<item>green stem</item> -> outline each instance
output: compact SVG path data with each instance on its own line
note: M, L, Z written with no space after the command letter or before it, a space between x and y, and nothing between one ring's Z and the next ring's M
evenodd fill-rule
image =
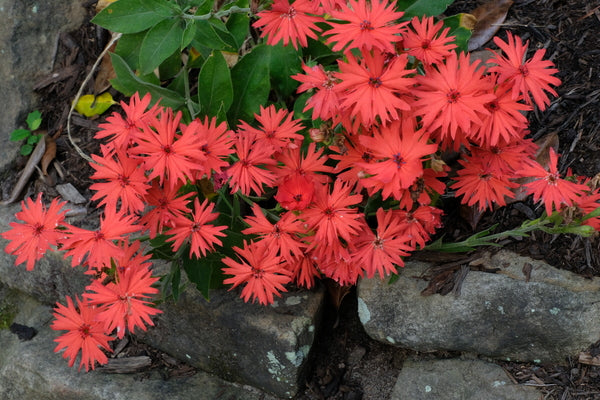
M232 14L239 13L247 13L251 12L250 8L241 8L237 6L233 6L226 10L221 10L216 12L212 12L202 15L198 15L184 14L181 16L185 19L196 20L207 20L213 18L221 18Z

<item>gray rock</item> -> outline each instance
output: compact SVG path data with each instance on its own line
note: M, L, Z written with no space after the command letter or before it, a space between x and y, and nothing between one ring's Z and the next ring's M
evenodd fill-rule
M42 77L51 72L59 32L67 32L78 28L83 22L85 15L81 0L18 0L0 0L0 58L0 93L4 94L0 98L0 165L0 171L4 171L15 159L20 144L8 141L10 132L24 123L26 115L36 107L37 100L33 92L33 85Z
M73 296L81 294L90 282L89 276L85 275L82 267L71 267L70 261L63 258L64 252L49 251L41 260L36 262L34 271L27 271L24 263L18 266L14 265L16 257L8 254L3 250L9 242L0 237L0 281L6 285L24 292L47 304L53 304L59 301L63 302L66 295ZM0 233L10 230L10 222L16 221L15 213L21 210L21 205L19 203L6 206L0 206Z
M228 382L203 372L187 377L179 377L165 380L156 372L147 372L131 374L105 374L99 371L77 372L77 362L73 368L68 367L68 363L61 356L53 351L56 344L52 341L59 334L50 329L51 309L22 294L19 298L19 312L14 322L36 328L39 333L30 341L21 341L7 329L0 330L0 398L7 400L128 400L132 399L157 400L221 399L276 400L275 398L262 393L255 389Z
M470 271L463 282L460 296L446 295L421 296L420 292L427 286L427 282L418 278L431 266L418 262L407 262L398 281L391 285L378 279L362 280L358 288L359 315L367 333L378 340L422 351L439 350L465 351L497 358L538 362L561 362L600 339L600 279L587 279L569 272L556 269L543 262L502 251L492 257L480 260L487 268L501 268L497 274L474 271ZM524 267L532 269L529 279L524 272Z
M305 372L304 368L314 337L324 296L323 290L287 293L269 307L245 303L239 297L239 293L222 290L214 290L208 303L196 289L189 289L184 292L176 302L166 302L159 307L165 312L155 318L156 326L144 333L138 332L139 339L193 366L217 375L226 380L251 385L280 397L289 398L295 395Z
M396 382L392 393L391 400L446 400L450 399L471 400L537 400L540 396L539 392L531 387L516 385L512 383L509 377L500 366L480 360L447 359L446 360L412 361L405 362Z

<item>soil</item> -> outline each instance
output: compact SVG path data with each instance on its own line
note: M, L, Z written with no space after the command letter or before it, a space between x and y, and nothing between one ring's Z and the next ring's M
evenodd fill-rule
M506 39L505 29L529 41L529 57L535 49L546 48L546 56L556 64L562 84L557 90L559 95L544 112L536 110L529 113L531 137L537 140L556 134L559 140L560 168L563 173L570 167L575 174L593 176L600 173L600 120L599 113L600 83L600 3L587 0L516 0L497 34ZM355 290L351 289L338 307L333 306L341 296L333 296L326 309L324 325L315 342L304 388L295 400L348 399L387 399L398 374L406 358L444 358L457 356L450 353L423 354L400 348L394 348L372 340L365 333L358 319ZM42 81L37 85L42 112L50 135L57 139L57 158L62 168L61 175L52 167L49 177L43 182L38 181L28 189L28 196L42 188L50 195L57 194L54 185L58 183L72 183L86 199L92 197L89 191L91 168L73 149L66 136L66 119L70 104L91 66L107 42L108 34L92 24L86 24L79 31L61 36L54 72L65 72L56 78ZM512 377L515 382L537 386L543 399L600 399L600 367L578 363L577 359L568 358L560 365L538 365L519 363L499 363ZM505 242L506 246L532 258L544 258L549 264L586 276L600 276L600 240L597 236L583 239L575 236L563 235L559 237L537 233L527 240ZM542 211L526 200L486 214L478 222L477 231L498 223L500 229L519 225L525 218L539 215ZM99 121L74 117L72 121L72 135L87 154L98 152L98 145L92 138ZM447 212L445 229L458 241L472 234L472 227L457 215ZM138 344L126 350L131 354L146 354L154 358L153 366L173 371L173 367L165 356ZM447 14L472 11L480 2L459 0L452 5ZM13 183L6 181L2 186L4 199ZM593 357L600 352L598 345L587 350ZM176 368L187 374L190 370L178 364ZM89 1L90 18L93 14L94 1ZM84 92L91 93L93 89L91 82Z

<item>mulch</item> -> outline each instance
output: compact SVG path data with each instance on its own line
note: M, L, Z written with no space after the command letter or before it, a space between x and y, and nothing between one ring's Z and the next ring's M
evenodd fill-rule
M600 34L600 3L583 0L522 0L513 4L498 34L505 39L503 30L508 29L530 42L530 51L545 47L547 57L556 64L562 84L557 90L559 95L543 113L538 110L530 113L530 129L532 138L539 139L555 133L559 137L560 169L564 172L569 168L576 174L592 176L600 173ZM389 378L386 387L379 388L381 396L389 395L398 371L407 357L444 358L456 356L450 353L420 354L404 349L393 349L370 339L364 332L356 314L356 296L354 290L350 290L338 309L331 301L325 312L325 322L316 340L304 390L297 396L296 400L331 399L361 399L370 380ZM60 36L53 73L36 83L36 90L40 97L41 111L49 134L56 138L58 161L62 168L62 176L51 167L49 177L43 181L38 180L29 190L29 195L42 189L52 196L56 182L71 183L87 198L92 197L89 188L92 169L73 149L66 136L66 120L71 101L96 58L108 40L108 34L92 24L86 24L78 31ZM537 387L545 399L600 399L600 367L579 362L577 358L570 358L560 365L538 365L525 363L499 362L515 382ZM524 255L545 260L552 265L589 277L600 276L600 240L597 236L586 239L567 235L557 237L537 232L531 238L507 242L506 246ZM542 212L531 203L524 202L484 214L476 229L482 229L497 223L500 229L519 225L527 215L538 215ZM99 120L72 118L72 135L86 154L98 153L98 143L92 140ZM191 373L188 368L137 343L124 352L151 356L153 365L165 369L166 377ZM454 238L459 240L472 234L472 227L448 211L445 223ZM480 2L459 0L452 5L448 14L472 11ZM591 358L600 353L600 342L585 351ZM0 186L5 198L13 182L8 179ZM453 281L439 287L452 288ZM94 1L88 4L92 17ZM93 93L91 83L84 93ZM112 92L116 100L120 98L117 92ZM457 261L440 260L440 264ZM15 169L23 168L24 160ZM454 267L460 269L463 264L459 263Z

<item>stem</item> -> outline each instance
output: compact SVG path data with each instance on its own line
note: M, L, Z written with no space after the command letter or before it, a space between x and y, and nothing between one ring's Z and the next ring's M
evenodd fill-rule
M216 12L212 12L202 15L198 15L184 14L181 16L185 19L196 20L207 20L211 18L221 18L232 14L239 13L247 13L251 12L250 8L241 8L237 6L233 6L226 10L221 10Z

